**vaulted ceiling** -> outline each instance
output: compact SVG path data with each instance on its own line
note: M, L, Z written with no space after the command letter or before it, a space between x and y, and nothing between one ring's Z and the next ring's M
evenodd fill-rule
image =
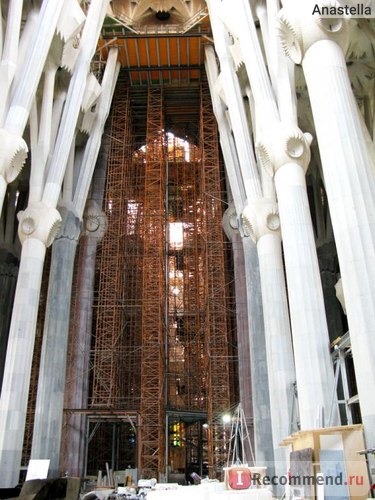
M200 81L204 60L204 44L208 42L211 36L207 7L204 0L112 0L111 9L103 27L101 42L103 58L108 47L115 44L119 47L121 65L128 72L131 85L190 85Z
M145 107L147 86L162 86L164 90L164 97L166 129L193 142L197 142L199 118L199 85L205 77L204 66L204 45L212 42L212 38L207 6L205 0L112 0L110 4L110 9L104 23L99 43L98 56L103 60L107 58L108 49L112 46L118 47L122 71L126 75L132 90L133 113L139 134L143 134L142 124L145 124L146 112Z

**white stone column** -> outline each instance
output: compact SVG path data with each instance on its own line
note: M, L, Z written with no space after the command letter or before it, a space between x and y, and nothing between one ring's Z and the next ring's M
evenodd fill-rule
M248 313L251 379L252 394L254 437L254 448L256 464L266 466L268 474L273 475L274 471L274 460L269 389L267 367L267 360L262 302L259 267L259 263L256 246L252 239L247 237L242 238L244 256Z
M97 116L86 145L81 167L73 200L75 206L78 214L82 218L95 166L99 151L105 123L109 113L113 95L117 80L120 68L120 64L118 61L118 48L110 48L102 83L102 93L99 98L97 105Z
M207 59L206 64L210 81L210 88L217 92L221 85L222 91L219 95L227 106L234 142L233 146L229 135L225 152L230 155L229 151L236 151L237 155L232 155L232 160L238 160L239 172L234 174L234 178L243 185L244 193L247 201L254 201L262 195L260 178L254 153L250 130L240 85L230 50L231 38L223 21L220 17L219 7L221 3L216 0L208 0L208 4L216 51L220 65L220 74L217 78L217 68L212 52L208 49L206 53ZM259 266L256 247L248 238L244 238L243 243L245 262L247 295L249 319L249 339L251 362L252 396L254 423L255 456L258 464L268 465L268 472L272 474L274 462L267 368L267 361L261 301L261 294L259 274ZM218 106L216 110L222 113L217 116L228 121ZM235 169L235 164L228 163L228 167Z
M46 163L50 149L52 136L51 132L52 126L52 115L54 96L54 89L57 69L57 65L51 61L47 61L44 70L44 78L43 93L40 114L40 126L36 123L30 124L30 135L35 134L35 143L31 145L32 152L31 159L30 185L29 202L39 201L42 196Z
M42 72L56 27L59 16L65 0L44 0L40 11L37 29L33 38L25 66L13 94L3 127L0 131L0 140L3 146L0 155L0 175L3 179L1 184L12 182L20 172L26 159L28 149L26 143L22 137L29 115L31 107ZM1 211L4 199L4 195L0 199L0 211Z
M3 38L4 34L3 27L3 23L0 23L0 55L2 54L3 48ZM2 8L0 3L0 15L1 19L3 17L2 12Z
M253 415L250 350L249 327L248 293L246 279L243 240L239 230L234 227L233 222L238 220L234 205L232 202L224 213L223 220L223 229L231 244L233 256L234 284L235 288L236 306L236 326L238 358L238 373L242 373L239 379L239 400L245 415L246 420L251 438L253 434L251 425L253 421ZM252 457L254 447L253 438L251 449L247 440L243 443L245 447L245 454L248 460Z
M262 143L257 144L258 154L265 169L274 167L275 171L275 182L281 225L287 281L297 383L301 428L309 429L328 424L331 415L331 425L338 425L338 412L333 371L329 348L329 340L320 275L305 180L305 174L310 158L309 145L311 138L298 130L280 126L275 132L274 141L268 146Z
M2 90L0 98L0 127L3 123L4 113L7 107L8 95L15 72L16 68L19 43L19 39L21 24L23 0L11 0L8 4L7 21L3 46L0 52L1 59L0 68L0 87ZM2 18L0 15L1 22L2 24Z
M287 465L285 461L285 449L280 447L280 442L289 435L291 430L293 385L296 379L294 364L288 306L284 270L281 249L280 223L277 205L273 200L264 198L247 206L243 214L244 225L257 246L262 296L263 311L267 356L267 364L270 395L271 419L276 472L278 476L287 474Z
M346 307L362 418L368 447L375 446L375 399L372 391L375 386L375 201L375 183L369 153L347 71L343 50L346 45L347 30L346 21L341 18L334 20L316 18L294 9L290 13L284 12L281 16L281 35L285 50L295 62L302 62L309 93L315 123L331 217L339 261Z
M252 16L250 4L248 0L236 0L236 8L233 10L233 3L229 0L225 0L221 2L217 2L218 14L231 32L238 37L241 49L241 53L247 72L256 106L262 106L263 123L271 123L278 119L278 112L274 95L270 83Z
M39 258L33 272L37 275L33 282L18 280L17 288L22 290L20 297L16 295L8 344L9 354L6 362L3 387L5 382L5 393L0 402L0 415L4 416L0 423L0 470L5 472L0 477L0 486L14 486L18 480L28 395L26 390L19 391L13 399L8 396L12 391L13 386L18 383L23 387L28 387L31 368L32 349L30 350L19 374L13 370L13 365L24 356L24 344L18 341L18 337L27 337L28 342L34 342L41 272L43 268L44 252L39 252ZM35 239L41 241L45 247L50 245L57 233L61 219L56 209L68 157L85 88L90 61L95 49L100 29L108 4L108 0L92 0L81 40L82 45L79 60L70 84L67 98L69 102L65 104L62 120L48 172L47 183L44 189L43 201L32 202L22 216L20 222L20 229L22 240ZM21 91L26 82L22 78L19 85L20 97L23 107L19 108L15 106L14 112L9 111L10 123L20 130L22 123L26 123L33 95ZM4 165L14 170L14 166L10 160L13 152L18 150L20 138L11 127L5 128L6 136L2 136L10 145L0 158L0 174ZM52 21L57 10L65 2L45 0L42 7L44 14L48 11L51 16L50 34L52 38L56 25ZM34 290L34 284L38 293L31 293L32 299L29 303L28 321L24 321L25 308L20 307L28 294ZM42 16L43 26L47 16ZM44 39L39 42L44 47ZM23 252L20 269L22 265Z
M13 254L4 247L0 249L0 333L0 394L3 376L7 345L10 322L15 291L18 273L18 261L17 256Z
M228 108L230 119L241 171L244 186L247 199L252 200L261 196L261 186L255 158L246 114L241 90L230 51L230 36L227 29L224 24L223 20L219 17L220 11L219 7L221 2L217 0L206 0L209 10L215 45L215 50L218 56L220 63L220 80L225 96L225 102Z
M109 0L92 0L87 17L80 42L81 46L70 83L55 145L52 155L43 195L43 200L47 205L56 206L59 198L61 187L70 150L86 86L87 77L89 73L91 59L94 55L97 42L109 2Z
M99 208L102 206L105 187L106 171L110 146L109 129L102 137L100 153L94 172L92 181L90 198L87 202L83 218L84 231L80 240L80 248L77 262L79 277L77 284L77 295L72 314L75 319L70 328L70 348L68 355L70 362L67 368L64 407L68 409L86 409L88 404L89 378L89 368L93 313L96 249L106 230L106 218L104 212ZM84 461L87 437L86 432L87 416L74 412L66 412L61 447L60 468L63 472L68 471L69 475L83 478L84 470Z
M74 341L71 345L67 375L65 394L65 408L78 410L87 408L87 402L89 387L90 357L94 293L96 250L106 231L106 217L96 202L89 200L87 204L83 220L84 229L80 239L79 264L79 279L77 285L77 293L74 313L76 321L71 326L71 334ZM85 431L86 415L74 411L66 414L66 427L63 434L60 471L68 471L69 475L82 477L84 473L84 453L86 441Z
M275 174L275 183L278 197L285 256L291 319L295 353L295 359L300 408L301 423L304 428L316 427L324 422L322 416L318 417L324 410L326 420L332 412L334 423L337 416L337 408L329 349L329 342L319 270L305 184L304 171L307 167L309 159L306 155L308 148L305 138L299 132L295 132L296 126L292 126L294 114L292 109L286 109L281 124L271 84L264 62L256 32L249 3L245 0L239 0L237 9L233 9L229 1L217 2L218 15L234 36L238 38L244 63L246 67L256 110L257 129L261 141L258 148L258 156L266 169L272 176L272 164L277 169L295 162L301 173L303 179L297 179L296 189L294 189L296 178L292 169L282 168ZM308 338L310 364L305 367L306 352L303 339L306 334ZM303 154L304 166L297 164ZM308 266L308 273L303 273Z
M217 121L220 143L224 159L225 167L229 182L237 217L241 214L246 202L246 198L244 185L237 154L236 147L234 141L225 112L225 105L217 93L215 87L219 75L214 48L207 45L205 48L205 65L210 91L213 109Z
M71 291L74 263L77 243L80 232L80 222L82 218L85 203L99 151L101 138L106 118L108 114L119 69L117 58L118 53L117 49L111 48L102 82L103 89L97 104L97 116L84 150L76 191L77 199L72 200L72 189L67 189L64 193L65 201L68 207L74 206L74 210L62 207L63 227L53 245L44 330L39 379L31 458L37 459L50 458L50 474L55 475L59 472L60 441L63 418L63 407L64 395ZM56 295L60 297L58 308L55 299Z
M71 294L75 253L80 232L80 221L74 212L62 207L61 211L63 218L62 226L53 244L43 335L43 339L40 364L31 455L32 459L50 459L49 473L50 477L57 477L59 473L59 463L60 445L63 417L63 408L67 355L67 348Z
M19 236L22 242L22 252L9 336L3 383L0 401L0 487L13 487L18 483L21 461L31 368L35 335L35 328L39 303L40 286L43 268L46 247L52 243L60 224L60 217L57 211L38 203L20 214Z

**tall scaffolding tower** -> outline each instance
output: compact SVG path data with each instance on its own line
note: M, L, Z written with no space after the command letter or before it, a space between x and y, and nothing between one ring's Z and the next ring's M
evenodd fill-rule
M201 124L201 146L192 144L165 131L164 89L157 87L142 89L129 88L121 81L115 95L110 134L111 138L105 199L108 228L102 243L97 265L96 320L93 333L91 390L89 410L98 412L106 410L108 418L136 416L133 427L116 431L122 440L123 453L128 447L138 448L133 457L118 461L121 465L137 467L141 476L185 480L192 471L217 477L218 471L225 462L225 437L221 415L231 407L233 370L228 367L234 364L230 347L233 333L230 329L228 317L228 280L226 270L225 245L221 224L223 209L223 196L216 125L212 113L208 88L203 88L200 112ZM103 450L114 438L108 428L91 440L92 457L98 457L89 462L89 472L93 474L104 460ZM142 141L142 115L147 126Z
M149 87L147 105L147 119L145 171L144 208L144 231L143 279L142 330L141 387L141 399L140 410L141 416L140 439L140 456L142 473L147 477L156 477L164 470L165 442L164 436L165 428L165 398L164 394L165 348L165 236L165 159L163 116L163 94L161 88Z
M123 356L124 306L125 277L123 272L125 257L123 250L125 231L124 216L125 212L125 192L127 168L132 156L132 141L129 98L129 89L125 86L116 92L116 105L113 110L112 117L111 142L106 184L105 205L104 210L108 221L107 234L102 243L100 255L98 298L96 306L96 318L95 345L93 353L93 363L95 368L93 372L91 406L101 408L124 408L124 403L121 399L121 369Z
M207 364L204 352L206 334L204 324L206 299L205 292L205 247L202 233L205 229L203 224L204 216L201 181L201 156L199 148L168 134L168 159L167 220L168 228L167 263L168 311L167 323L168 337L167 364L167 388L168 392L167 411L169 440L168 461L170 474L177 474L184 469L187 480L193 471L201 475L208 472L205 467L207 460L207 449L203 426L207 421L207 385L208 381Z
M143 191L141 178L137 175L133 178L137 162L133 162L134 143L132 129L129 89L125 78L120 76L116 90L111 118L109 156L103 209L107 219L107 230L99 249L97 263L97 284L95 292L94 323L91 363L92 368L88 412L89 451L87 453L87 472L92 474L105 467L105 463L109 462L113 468L122 469L136 466L135 425L138 420L140 393L139 373L140 355L140 333L141 313L134 301L140 295L139 254L141 244L137 229L142 212L139 193ZM133 183L130 190L128 182ZM122 443L120 450L118 442Z
M206 250L206 261L205 265L207 306L206 323L206 353L208 364L209 378L207 404L208 408L208 419L211 430L208 441L211 474L216 475L218 470L224 465L226 457L226 441L225 430L222 419L223 414L229 411L231 399L229 389L230 385L227 310L227 290L224 249L224 237L221 225L223 210L223 191L220 176L220 162L217 126L212 107L208 86L203 84L201 88L201 106L200 135L202 154L202 187L204 195Z

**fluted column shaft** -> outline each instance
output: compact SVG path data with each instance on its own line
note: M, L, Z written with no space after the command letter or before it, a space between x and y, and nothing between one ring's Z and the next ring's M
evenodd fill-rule
M18 484L21 461L31 368L35 336L35 326L37 318L41 282L46 246L40 239L28 238L23 245L17 286L9 335L7 352L0 403L0 488L13 487Z
M3 123L4 110L6 109L8 94L16 69L19 41L19 37L21 26L23 0L14 0L9 2L8 9L7 23L4 40L4 43L0 52L1 59L0 68L0 86L2 90L2 94L0 98L0 127ZM0 30L0 35L2 39L2 34Z
M268 466L267 473L272 475L274 462L269 392L267 368L267 362L264 327L260 282L259 268L259 264L256 246L248 236L242 239L245 262L245 268L248 306L249 334L252 390L254 436L255 450L255 457L257 464Z
M238 357L239 389L239 400L245 415L246 421L252 438L254 433L252 432L253 414L251 372L249 330L248 293L246 279L244 249L241 235L238 229L234 229L231 222L236 215L234 204L231 204L225 212L223 218L223 228L225 233L230 241L233 255L234 283L235 287L236 307L236 320L237 342ZM248 461L252 458L253 451L246 440L243 444L245 446L244 453Z
M84 210L90 185L99 151L106 119L109 112L120 68L120 63L118 60L118 49L110 47L102 83L102 93L99 99L97 116L86 145L84 155L82 161L82 166L80 170L74 195L73 202L79 216L82 217Z
M256 202L248 205L243 212L244 227L256 243L259 262L259 267L267 358L268 378L270 397L271 420L276 474L285 476L287 472L287 465L285 461L285 450L280 447L280 442L290 434L292 390L295 380L295 374L287 298L283 263L281 251L280 223L276 203L272 199L262 198ZM276 493L281 495L281 490Z
M77 284L78 294L75 305L77 322L72 325L74 342L67 367L67 383L65 397L65 405L68 410L67 417L67 426L62 447L62 458L61 471L67 471L71 476L83 477L83 471L85 447L85 426L86 416L79 413L79 411L70 413L69 409L83 409L87 407L88 389L89 360L91 344L92 310L94 291L96 252L98 241L98 237L83 236L80 241L80 250L79 279Z
M110 143L109 134L104 134L101 144L101 151L95 169L91 187L91 198L87 203L83 219L85 229L80 240L80 247L78 264L77 293L74 309L72 316L75 320L71 323L70 352L69 350L70 362L67 368L67 380L65 392L65 409L87 409L88 399L89 373L89 363L91 343L93 311L92 307L94 294L96 254L98 244L105 234L106 226L105 216L99 207L102 205L105 186L105 177ZM86 445L86 416L79 413L67 411L66 416L66 429L62 444L61 457L61 470L78 477L82 477L84 473L84 468Z
M228 31L219 15L218 7L222 4L216 0L207 0L209 10L215 45L215 50L218 56L220 63L220 73L221 77L220 82L222 84L229 113L233 134L235 141L242 177L245 189L246 196L249 201L261 196L261 190L260 181L249 132L249 128L240 87L237 76L229 49L229 36Z
M225 167L230 187L237 216L241 215L246 199L244 185L239 163L236 149L229 123L225 115L225 106L215 89L215 86L219 75L214 48L210 46L206 46L205 51L206 60L205 65L210 91L213 109L217 122L219 133L220 143L224 159Z
M242 239L238 231L233 231L232 246L234 268L236 300L236 312L237 332L239 373L241 374L239 382L240 400L246 417L252 416L253 412L251 402L251 369L249 339L249 328L247 295L245 275L245 266Z
M27 147L22 137L28 120L31 107L40 79L56 27L64 2L63 0L44 0L40 11L37 28L33 37L24 68L13 94L4 124L4 128L0 130L0 139L6 146L0 156L0 213L4 201L5 191L4 186L16 178L23 165L27 152Z
M263 313L264 317L270 397L272 429L276 467L277 472L285 475L287 471L285 460L285 450L280 447L280 442L289 435L292 416L291 414L292 390L295 379L295 374L288 307L286 293L285 278L281 250L281 239L279 234L272 234L268 233L261 236L258 240L257 245L262 293Z
M224 21L234 34L238 35L242 51L242 55L250 83L256 107L261 106L261 112L257 118L261 121L263 126L278 120L279 118L274 95L272 89L267 72L252 15L249 0L237 0L236 5L236 9L233 9L233 3L229 0L224 0L222 16Z
M306 429L316 428L323 424L318 418L323 410L325 420L333 412L332 424L337 424L337 405L334 396L335 392L333 370L329 350L329 340L320 275L305 181L304 167L296 163L285 163L275 172L275 179L284 248L285 261L296 372L301 428Z
M40 114L40 124L39 131L35 146L32 145L33 154L31 158L30 184L29 203L40 200L42 196L46 163L51 144L52 116L54 97L54 93L55 81L57 69L57 65L51 62L47 62L45 69L42 104ZM37 132L37 126L35 128Z
M47 205L56 206L59 197L71 146L75 134L75 130L86 85L87 77L89 72L91 59L94 54L98 38L109 2L109 0L92 0L82 34L81 47L70 83L55 145L50 164L42 199Z
M28 52L28 56L25 60L25 66L12 98L4 126L9 132L22 135L27 122L30 110L42 73L43 69L57 24L64 2L64 0L44 0L39 15L38 24Z
M374 177L371 167L371 162L358 115L357 107L350 83L342 49L335 42L328 40L320 40L312 45L307 51L303 59L303 67L309 92L316 129L335 239L338 254L348 320L361 411L368 446L375 446L375 399L372 394L375 383L375 204L374 194L375 190Z
M58 239L54 242L46 310L46 314L40 370L32 449L32 457L37 459L50 458L50 475L58 474L59 468L60 442L63 419L63 413L67 348L73 267L78 237L80 232L80 223L100 146L100 142L106 118L108 114L115 84L118 75L119 67L117 60L118 50L111 48L102 82L103 90L98 103L98 115L86 145L81 165L73 204L76 212L63 208L64 218L64 225ZM103 14L100 2L97 6L98 11L96 15ZM55 300L56 296L60 297L58 306ZM68 197L69 204L72 193Z
M63 224L59 234L53 244L45 318L40 366L31 455L32 459L50 459L49 475L54 478L59 472L59 463L60 445L63 416L63 409L67 352L67 343L69 327L71 292L75 252L80 231L80 222L73 212L64 209Z
M337 405L334 398L334 380L329 351L329 342L320 277L310 214L307 197L303 168L296 163L294 167L283 157L286 148L292 159L303 153L305 141L300 133L293 132L288 139L285 128L297 128L293 122L293 109L283 115L284 122L280 123L274 95L264 63L256 33L249 3L245 0L239 0L236 16L228 1L223 0L221 16L229 30L238 36L254 99L261 133L259 138L269 145L260 152L260 157L267 148L267 152L263 157L264 163L273 163L276 167L275 183L279 201L279 207L286 260L286 266L293 337L295 341L296 369L300 408L301 424L303 428L313 428L319 425L318 413L324 411L326 418L330 415L332 407L333 421L337 416ZM307 341L311 347L307 370L305 365L304 336L310 337ZM308 165L309 155L305 154L304 160ZM298 143L298 151L294 148ZM307 273L303 273L308 266Z

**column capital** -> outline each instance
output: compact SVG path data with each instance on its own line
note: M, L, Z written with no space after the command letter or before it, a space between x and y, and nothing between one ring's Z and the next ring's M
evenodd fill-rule
M91 237L101 240L103 238L107 228L107 221L106 216L99 206L96 201L91 199L87 201L85 209L83 216L83 235Z
M277 204L274 200L267 198L261 198L246 205L242 213L242 219L244 228L246 232L256 244L262 236L268 234L276 235L280 233L280 222Z
M81 232L82 224L80 219L76 212L72 207L62 205L58 207L62 220L59 231L54 240L61 239L66 239L73 240L77 241L79 237Z
M7 183L9 183L16 179L23 167L27 157L28 149L26 142L22 137L10 132L3 128L0 131L0 141L1 145L0 154L0 175L4 178Z
M20 211L18 214L19 224L18 233L22 245L27 238L39 239L48 248L53 242L61 227L61 216L57 209L46 205L42 202L34 202L27 207L25 211Z
M329 8L332 4L328 1L319 2L314 4L309 2L306 4L297 0L294 6L285 7L280 10L278 16L278 24L277 28L280 41L282 47L287 56L296 64L300 64L309 48L317 42L323 40L328 40L337 43L344 51L348 43L348 20L343 17L325 17L323 14L323 7Z
M236 232L240 231L240 226L241 222L237 213L233 201L225 211L223 215L222 222L222 226L225 233L228 239L232 241L234 236Z
M306 173L311 158L310 147L312 137L310 133L304 133L297 127L289 127L282 123L280 123L265 137L258 141L255 147L257 155L261 165L271 177L283 165L292 163L300 165Z

